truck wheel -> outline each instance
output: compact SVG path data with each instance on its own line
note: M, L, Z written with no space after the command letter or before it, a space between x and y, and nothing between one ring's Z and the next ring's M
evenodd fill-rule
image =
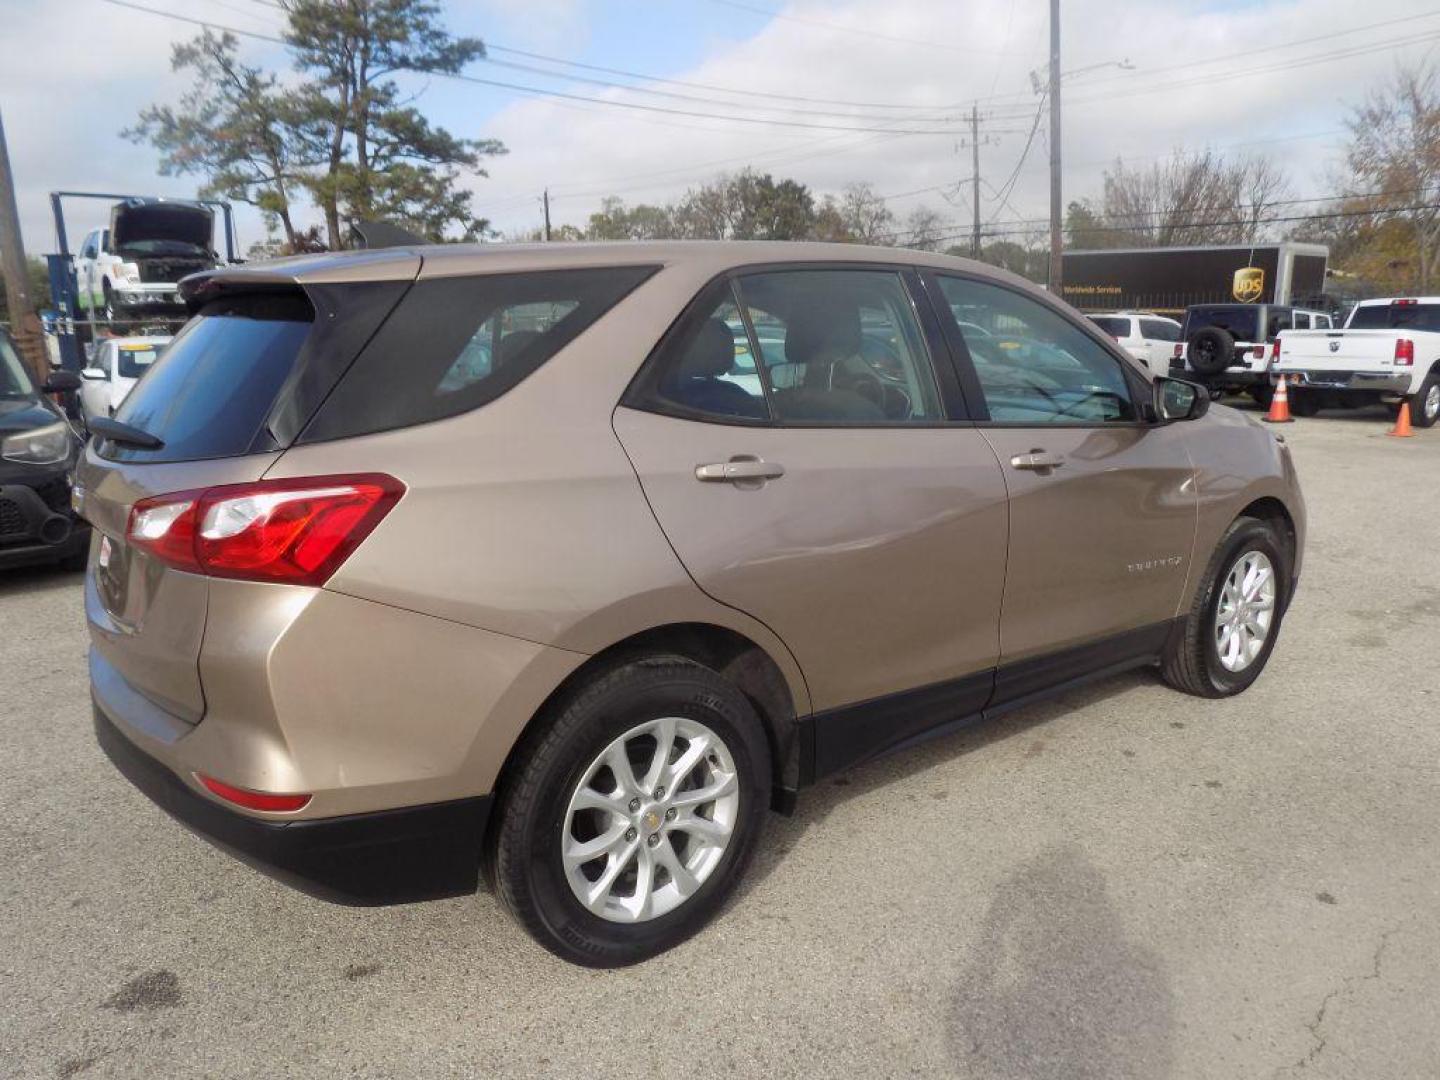
M1211 376L1220 374L1234 362L1235 339L1223 328L1211 326L1203 328L1190 337L1186 353L1190 368L1197 374Z
M103 309L103 318L108 323L115 323L117 320L117 310L113 295L112 287L106 281L103 285L104 304Z
M1299 417L1308 418L1316 416L1324 403L1320 395L1312 391L1298 390L1291 390L1289 394L1289 406L1292 414Z
M1249 394L1261 409L1269 410L1274 394L1274 386L1268 384L1256 384L1250 388Z
M1418 391L1410 399L1411 422L1415 428L1431 428L1440 418L1440 375L1432 371L1422 383Z

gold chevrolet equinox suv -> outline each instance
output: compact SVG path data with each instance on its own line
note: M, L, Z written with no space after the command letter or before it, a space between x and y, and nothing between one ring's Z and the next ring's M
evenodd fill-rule
M98 418L76 475L75 502L94 529L85 590L96 735L120 771L171 814L221 846L319 896L372 904L474 892L483 870L515 919L556 955L596 967L636 962L682 941L718 912L753 854L768 807L786 811L804 786L877 755L1126 668L1153 665L1173 687L1206 698L1242 692L1265 667L1298 577L1306 511L1285 443L1188 382L1154 377L1074 311L1016 277L971 262L911 251L772 242L388 248L204 272L183 283L192 318L112 418Z

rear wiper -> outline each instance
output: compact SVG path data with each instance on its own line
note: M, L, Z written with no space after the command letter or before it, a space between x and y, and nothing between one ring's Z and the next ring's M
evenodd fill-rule
M88 427L91 432L114 442L146 449L160 449L165 445L160 438L137 427L109 418L95 417L88 420Z

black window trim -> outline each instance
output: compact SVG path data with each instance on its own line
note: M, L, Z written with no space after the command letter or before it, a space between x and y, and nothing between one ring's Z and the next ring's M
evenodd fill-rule
M1156 426L1151 414L1152 381L1147 371L1141 374L1138 361L1083 316L1077 316L1047 293L1036 294L992 277L963 270L925 266L920 276L933 297L944 300L940 278L949 277L999 288L1048 308L1060 318L1080 330L1116 361L1130 391L1137 418L1129 421L1094 422L1086 420L1038 422L1003 421L991 419L981 382L956 318L947 303L935 303L956 368L958 377L967 399L974 402L972 413L975 427L1003 429L1089 429L1100 430L1123 429L1146 429Z
M954 359L940 331L941 324L924 289L918 267L908 263L856 260L801 260L749 263L727 268L704 283L654 345L619 401L619 406L676 418L723 426L788 429L915 430L974 426L974 421L956 374ZM942 418L916 422L888 421L866 422L783 419L775 417L770 409L768 374L761 374L767 418L758 418L721 414L691 408L662 397L658 391L660 377L677 341L686 336L700 319L707 318L727 293L740 312L757 370L764 366L753 327L739 287L744 277L784 272L840 270L882 272L899 277L921 333L940 398Z

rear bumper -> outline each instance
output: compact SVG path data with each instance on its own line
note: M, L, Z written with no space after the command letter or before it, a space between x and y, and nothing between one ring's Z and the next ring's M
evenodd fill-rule
M1375 372L1282 368L1274 373L1299 380L1299 385L1306 388L1351 391L1364 391L1405 395L1409 393L1412 376L1409 372Z
M474 892L478 886L479 861L493 797L483 796L413 807L335 817L285 821L263 820L245 816L199 794L166 766L140 749L96 705L93 709L97 742L120 772L167 813L204 838L265 873L310 894L341 904L370 905L410 902Z

